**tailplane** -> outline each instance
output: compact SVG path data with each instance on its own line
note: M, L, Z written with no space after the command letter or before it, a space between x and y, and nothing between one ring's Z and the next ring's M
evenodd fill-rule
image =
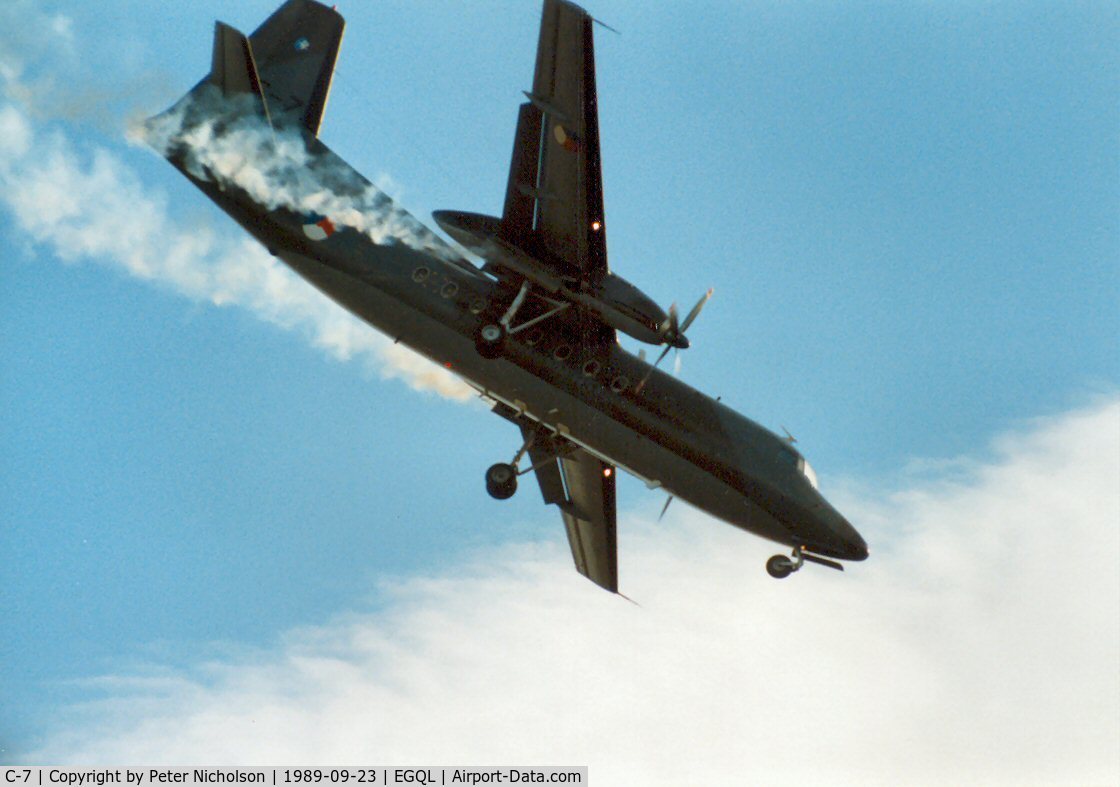
M225 99L246 96L256 100L258 110L271 123L269 116L268 103L265 99L250 40L239 31L219 21L215 25L215 32L211 71L205 81L221 90Z

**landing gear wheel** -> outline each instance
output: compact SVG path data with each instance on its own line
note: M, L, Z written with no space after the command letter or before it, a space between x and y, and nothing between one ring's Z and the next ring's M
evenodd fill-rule
M498 323L487 323L480 328L475 337L476 349L484 358L497 358L501 353L507 331Z
M781 579L790 575L794 569L793 563L789 558L782 555L774 555L766 562L766 571L774 578Z
M486 472L485 478L487 492L496 499L509 499L517 490L517 472L514 466L506 463L498 463L491 466Z

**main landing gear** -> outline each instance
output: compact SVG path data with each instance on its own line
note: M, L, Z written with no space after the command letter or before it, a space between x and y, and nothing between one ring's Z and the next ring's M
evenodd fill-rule
M821 557L803 552L802 546L798 546L793 549L790 557L779 555L772 556L766 563L766 570L773 578L782 579L799 570L806 561L815 563L841 571L845 570L840 563Z
M475 339L476 349L481 356L488 359L496 358L501 354L506 335L506 332L500 324L488 323L482 326L476 334Z
M486 489L489 495L496 499L502 500L510 498L516 492L518 471L514 464L496 463L487 470L485 475Z
M501 355L507 336L523 331L569 308L570 303L557 301L536 293L536 297L546 302L551 308L519 325L514 324L515 319L530 292L531 285L529 281L525 280L510 305L497 322L484 322L475 334L475 342L478 353L485 358L492 359Z
M537 435L534 431L515 455L510 463L497 463L488 468L485 475L486 490L491 497L500 500L508 499L515 494L517 487L517 479L521 472L518 467L520 461L528 451ZM531 468L524 472L531 472Z

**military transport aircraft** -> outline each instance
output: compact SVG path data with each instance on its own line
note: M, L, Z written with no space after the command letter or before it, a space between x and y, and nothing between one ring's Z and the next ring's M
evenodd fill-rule
M289 0L248 37L219 21L216 25L210 73L172 108L146 122L147 141L273 254L334 300L392 338L459 375L521 432L522 444L510 461L495 464L484 473L488 494L501 500L515 493L519 476L534 472L545 502L559 506L577 571L607 590L617 593L616 470L626 472L733 525L792 548L791 556L775 555L765 565L771 576L785 577L808 561L842 570L836 559L863 560L869 555L863 538L819 493L813 470L792 444L657 368L668 349L689 347L686 333L710 292L682 320L674 307L667 312L608 267L591 16L566 0L545 0L533 84L519 110L502 217L439 210L433 218L463 250L440 239L375 188L317 139L345 23L337 11L312 0ZM621 348L616 331L664 349L653 365Z

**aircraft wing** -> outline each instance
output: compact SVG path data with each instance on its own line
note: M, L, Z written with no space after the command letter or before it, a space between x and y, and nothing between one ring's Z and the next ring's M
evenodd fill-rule
M554 440L544 429L521 424L521 428L526 440L533 435L529 453L545 502L558 505L561 511L574 562L578 571L596 584L612 592L618 593L618 586L615 467L570 444L556 449Z
M607 263L597 109L592 19L584 10L565 0L545 0L532 91L527 94L529 101L521 106L503 213L503 233L517 244L544 252L540 256L558 266L561 274L593 282L608 272Z
M335 10L312 0L288 0L261 25L249 38L267 109L273 122L294 121L302 125L317 136L325 109L344 28L344 20Z

